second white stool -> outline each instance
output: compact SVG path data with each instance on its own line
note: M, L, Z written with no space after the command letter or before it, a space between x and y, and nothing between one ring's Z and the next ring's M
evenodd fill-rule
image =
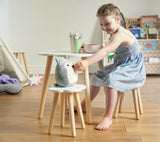
M143 114L143 108L141 99L140 88L135 88L137 89L133 89L132 92L134 104L136 119L138 120L140 119L140 115L138 114ZM122 102L124 97L124 93L120 92L118 92L118 96L116 106L115 105L115 110L113 116L115 118L117 118L118 111L120 114L122 111Z

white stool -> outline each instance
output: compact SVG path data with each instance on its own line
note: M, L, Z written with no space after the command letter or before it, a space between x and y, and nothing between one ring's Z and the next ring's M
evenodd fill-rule
M53 106L52 109L50 121L49 127L48 134L51 134L52 128L53 128L56 109L57 104L59 96L61 96L61 124L62 128L64 126L65 116L65 107L66 99L68 100L69 108L69 112L71 121L72 135L74 137L76 136L75 123L74 109L73 98L74 97L78 113L81 125L81 126L84 130L85 126L82 110L79 95L78 91L79 92L85 89L86 87L85 85L79 84L74 84L73 86L67 87L60 87L55 85L49 86L49 90L53 92L54 92Z
M29 77L29 73L26 59L25 54L25 52L23 51L17 51L13 52L13 53L17 59L17 61L18 59L20 63L23 68L23 64L24 62L25 70L26 72ZM22 62L22 60L23 60L23 61Z
M138 120L140 119L140 115L138 114L143 114L143 108L141 99L140 88L135 88L137 89L133 89L132 92L134 104L135 110L136 119ZM117 118L118 112L121 113L122 111L122 102L124 97L124 93L120 92L118 92L118 96L116 106L115 105L115 110L113 116L115 118Z

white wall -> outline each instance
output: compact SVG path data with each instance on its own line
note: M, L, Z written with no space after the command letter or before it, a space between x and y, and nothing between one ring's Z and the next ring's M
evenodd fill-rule
M9 37L8 36L8 27L9 29L8 20L8 0L0 0L0 35L1 39L3 37L4 40L7 41Z
M105 0L0 0L0 18L3 22L0 22L0 34L7 44L12 50L26 50L26 56L30 74L31 73L44 73L46 58L38 55L37 54L38 51L45 51L68 50L70 49L69 36L69 32L73 32L78 31L83 34L83 42L88 43L95 43L100 44L102 41L102 37L100 29L97 21L96 14L98 7L105 3L111 2L116 4L122 11L126 17L138 17L142 15L159 14L160 10L158 6L160 5L160 0L145 1L147 0L136 0L132 1L126 0L111 0L113 1Z

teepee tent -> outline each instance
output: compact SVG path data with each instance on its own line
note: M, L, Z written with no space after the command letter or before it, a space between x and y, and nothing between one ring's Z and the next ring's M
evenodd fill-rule
M29 77L18 61L15 57L11 50L8 48L7 47L4 42L3 42L1 38L0 39L0 70L4 69L8 69L7 70L15 72L16 74L19 78L21 82L25 82L25 83L29 82Z

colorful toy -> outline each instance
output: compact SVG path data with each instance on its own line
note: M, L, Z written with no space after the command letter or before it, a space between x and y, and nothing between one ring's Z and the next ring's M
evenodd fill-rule
M82 43L82 35L78 32L77 32L74 34L70 33L70 40L71 48L71 52L78 53L80 53L80 51Z
M19 83L18 79L14 78L10 78L9 75L3 74L1 75L0 76L0 83L5 84L14 84Z
M140 19L141 24L141 28L158 28L159 26L158 19L158 15L147 15L145 16L141 16Z
M141 35L140 30L141 29L129 29L136 38L137 39L139 39Z
M158 50L159 49L158 42L145 42L143 43L144 51L151 51Z
M129 28L136 28L140 27L140 18L127 18L125 19L126 23L126 27Z
M72 62L66 59L57 59L56 57L57 66L56 64L55 75L56 85L64 87L69 86L70 86L76 83L78 79L78 75L77 72L74 71L74 66Z
M30 82L30 86L35 85L41 84L41 80L43 77L44 76L40 76L38 72L37 74L33 74L33 75L30 79L29 77Z

